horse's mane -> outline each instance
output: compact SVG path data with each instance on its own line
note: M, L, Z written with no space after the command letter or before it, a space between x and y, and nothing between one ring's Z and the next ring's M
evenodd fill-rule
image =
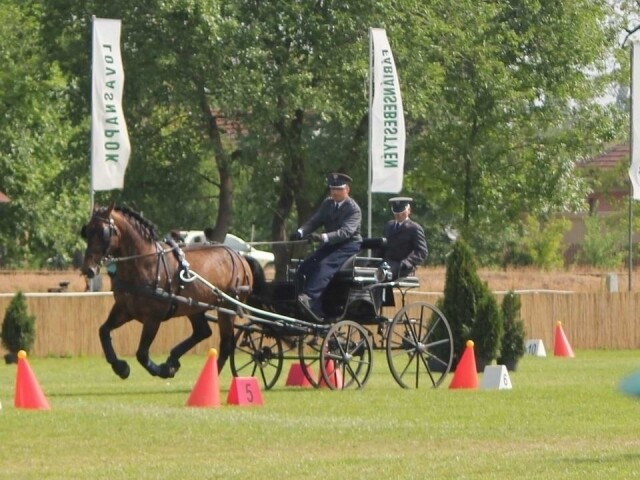
M137 212L126 206L115 206L114 209L124 215L138 232L146 239L150 241L154 241L158 240L157 226ZM105 207L101 208L102 213L106 212L107 208Z

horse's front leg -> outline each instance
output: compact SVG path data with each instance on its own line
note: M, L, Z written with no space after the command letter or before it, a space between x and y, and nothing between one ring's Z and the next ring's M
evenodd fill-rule
M115 304L112 308L106 321L99 329L99 337L106 360L111 366L113 370L120 378L125 379L129 377L130 372L130 368L127 362L118 358L113 346L111 336L111 332L133 319L133 318L127 311Z
M139 362L151 375L163 377L160 367L150 358L149 351L150 347L156 336L159 330L160 320L151 319L147 319L143 322L143 326L140 340L138 348L136 352L136 357Z
M192 335L177 345L171 350L170 354L165 363L160 365L160 376L164 378L170 378L174 377L180 367L179 359L188 351L202 341L211 336L212 331L205 316L205 311L188 317L190 321L193 330Z
M219 347L220 351L218 359L218 372L222 371L228 357L232 354L235 347L234 324L235 316L230 314L219 312L218 318L218 322L220 338Z

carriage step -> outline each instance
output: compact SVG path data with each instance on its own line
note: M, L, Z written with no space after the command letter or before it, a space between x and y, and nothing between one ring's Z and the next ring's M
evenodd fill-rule
M297 303L304 311L306 313L315 321L321 324L324 320L316 315L312 310L309 303L309 298L305 296L301 295L298 298Z

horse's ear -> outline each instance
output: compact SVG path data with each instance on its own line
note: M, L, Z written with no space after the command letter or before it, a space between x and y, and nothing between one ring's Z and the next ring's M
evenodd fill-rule
M87 225L83 225L80 232L80 236L85 239L87 239Z
M107 209L106 215L107 217L108 218L111 214L115 206L115 201L112 201Z

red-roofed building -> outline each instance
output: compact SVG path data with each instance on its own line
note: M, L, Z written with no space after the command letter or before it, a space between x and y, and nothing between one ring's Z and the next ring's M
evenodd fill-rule
M613 146L608 149L603 153L578 165L579 168L587 173L587 176L591 171L591 176L601 178L608 173L616 178L605 187L607 191L593 191L588 197L589 208L592 212L596 210L601 213L615 211L619 211L621 200L628 198L630 186L628 178L626 175L630 162L630 145L627 143ZM616 171L621 173L620 177L616 175Z
M584 238L586 231L584 218L590 214L596 211L601 215L620 213L627 203L630 191L630 183L628 179L627 172L630 162L630 143L612 145L601 154L578 164L578 169L588 177L597 178L601 186L590 193L587 198L590 211L565 215L572 223L572 229L564 236L565 243L569 246L565 253L566 262L572 262L579 246Z

